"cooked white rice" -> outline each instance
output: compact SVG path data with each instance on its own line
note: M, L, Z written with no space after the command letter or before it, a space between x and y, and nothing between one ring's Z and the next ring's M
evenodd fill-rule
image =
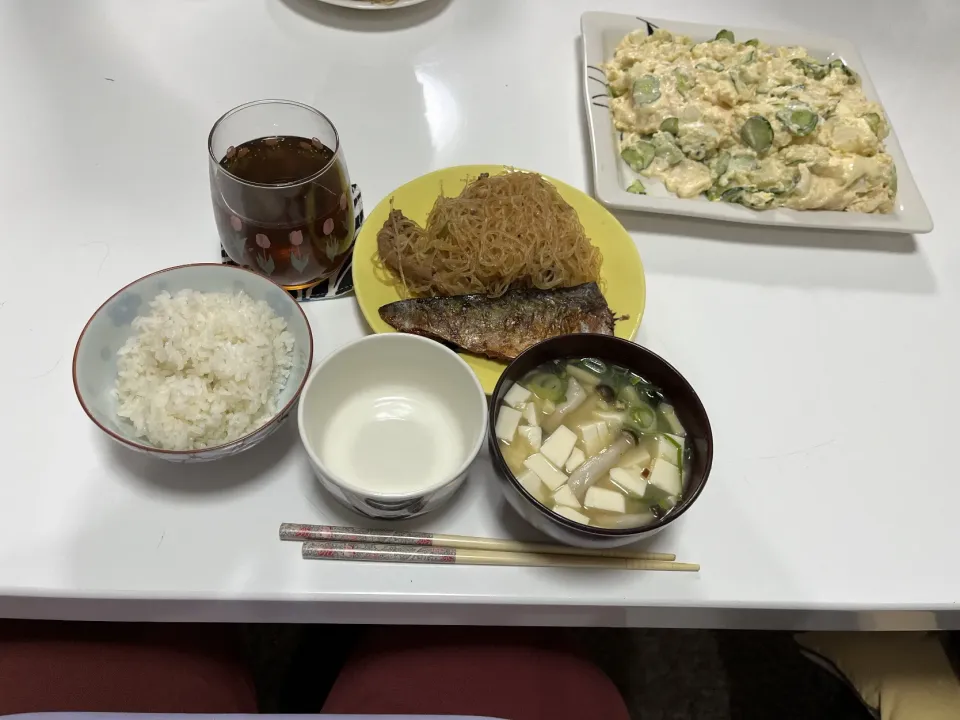
M294 340L285 323L264 301L255 301L246 294L209 293L183 289L174 296L162 291L150 304L150 313L133 320L134 333L118 352L117 414L133 423L137 436L162 449L187 450L219 445L236 439L260 427L277 412L277 398L291 371Z

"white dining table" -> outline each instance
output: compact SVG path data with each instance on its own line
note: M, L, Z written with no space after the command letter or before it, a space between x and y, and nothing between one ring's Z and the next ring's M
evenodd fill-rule
M960 5L946 0L876 3L836 0L659 3L641 0L437 0L402 9L358 12L312 0L4 0L0 13L0 617L115 620L888 629L959 628L960 475L953 452L960 423L960 209L957 192L960 49ZM220 260L207 176L206 137L213 122L229 108L257 98L289 98L315 106L333 119L368 211L395 187L433 169L469 163L498 163L536 170L592 192L583 100L579 19L589 9L709 23L806 30L857 43L937 226L926 236L783 230L618 212L636 243L647 273L647 304L637 341L668 358L696 387L713 422L716 458L706 488L691 510L643 546L702 564L699 574L511 567L427 566L303 561L296 545L277 540L281 522L355 525L363 522L325 494L313 477L293 421L253 450L219 462L185 466L157 461L115 445L85 417L70 380L73 348L86 320L109 295L138 277L171 265ZM501 498L488 457L482 455L464 490L442 509L400 527L459 534L537 539ZM353 296L305 304L318 359L368 332Z

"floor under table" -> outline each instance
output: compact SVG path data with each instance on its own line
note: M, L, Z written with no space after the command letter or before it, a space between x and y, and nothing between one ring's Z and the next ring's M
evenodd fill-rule
M633 717L639 720L770 720L866 720L870 717L847 686L798 654L791 632L644 629L556 629L595 660L621 690ZM324 692L324 676L331 683L348 649L362 628L350 626L249 625L243 630L266 712L317 712L317 692ZM323 659L307 652L304 647L324 647ZM325 662L327 667L320 671L316 662ZM302 667L310 676L298 677ZM342 648L342 652L329 652L331 648Z

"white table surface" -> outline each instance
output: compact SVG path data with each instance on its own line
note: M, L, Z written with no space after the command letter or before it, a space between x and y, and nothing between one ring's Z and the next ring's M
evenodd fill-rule
M959 95L946 91L960 74L960 5L940 0L869 4L848 0L653 3L639 0L436 0L408 10L363 14L304 0L7 0L0 4L0 344L2 468L0 472L0 616L103 619L894 628L960 627L958 483L954 454L960 363L960 224L954 166ZM368 209L397 185L435 168L466 163L501 163L539 170L579 187L590 187L580 87L579 14L589 7L687 20L806 30L847 37L859 45L938 227L921 237L785 231L623 214L647 269L648 303L638 340L674 362L698 390L713 420L717 452L710 483L693 509L648 545L703 564L699 575L506 568L396 566L301 561L297 546L276 540L281 521L355 523L313 481L293 423L260 447L220 463L185 467L158 463L116 447L86 419L70 384L72 349L86 319L117 287L161 267L219 258L206 174L205 140L212 122L227 109L254 98L281 97L307 102L330 114L341 134L353 180L361 184ZM499 497L487 459L480 459L466 491L444 509L411 525L424 530L494 536L531 535ZM319 357L367 331L352 298L307 305Z

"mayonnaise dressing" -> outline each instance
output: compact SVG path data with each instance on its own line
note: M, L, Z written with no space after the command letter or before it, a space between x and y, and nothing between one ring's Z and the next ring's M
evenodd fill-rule
M611 110L626 162L639 174L661 180L668 190L681 197L694 197L706 192L709 199L740 203L758 209L781 207L892 213L896 193L896 170L882 143L890 131L882 106L865 98L859 77L840 61L822 62L800 47L774 47L759 41L735 42L727 32L724 39L695 43L691 38L659 29L649 35L644 28L625 37L604 67L611 95ZM743 133L749 121L760 133Z

